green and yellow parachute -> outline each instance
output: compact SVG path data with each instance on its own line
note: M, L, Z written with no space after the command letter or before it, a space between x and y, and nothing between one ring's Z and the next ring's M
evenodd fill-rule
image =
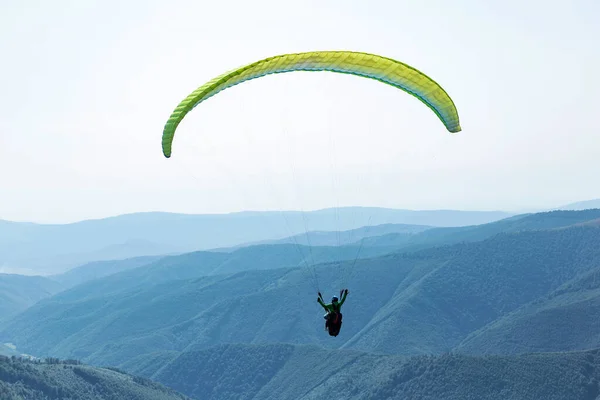
M416 97L429 107L443 123L448 131L455 133L461 131L457 109L452 100L442 87L423 73L401 62L388 58L372 54L347 51L318 51L312 52L279 55L258 61L228 72L213 79L201 86L184 99L175 109L168 120L163 130L162 143L163 155L168 158L171 154L173 140L176 128L188 112L202 102L221 91L243 82L271 74L298 71L326 71L349 74L374 79L405 91Z

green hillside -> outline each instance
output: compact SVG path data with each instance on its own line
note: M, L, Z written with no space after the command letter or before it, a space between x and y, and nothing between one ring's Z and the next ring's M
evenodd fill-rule
M31 361L15 358L0 356L0 399L5 400L56 400L60 399L79 400L99 400L114 399L143 400L185 400L187 397L145 378L131 375L114 369L98 368L82 365L75 361L63 361L56 359L51 359L43 361Z
M40 300L49 297L63 289L63 285L45 277L35 276L26 276L11 274L0 274L0 321L6 319L23 311Z
M437 252L447 257L445 262L429 266L412 280L403 282L393 297L345 346L364 350L405 354L438 353L450 350L459 344L466 336L525 304L547 295L568 281L597 267L600 262L600 229L595 227L575 227L566 229L502 234L481 242L463 244L434 250L425 250L417 254L423 257L430 257Z
M196 399L216 400L247 399L257 400L268 399L366 399L473 400L477 399L496 400L516 399L523 400L595 400L600 393L598 384L600 377L600 351L534 354L515 356L470 356L451 354L436 356L422 356L407 358L399 356L379 356L354 351L324 350L316 347L274 344L270 345L224 345L200 351L182 353L167 360L157 355L155 361L166 364L148 376ZM127 367L136 370L136 365L128 363Z
M600 269L596 268L585 274L566 283L548 295L525 305L517 310L473 333L458 346L457 350L462 352L486 354L508 354L528 352L568 351L600 347L600 276Z

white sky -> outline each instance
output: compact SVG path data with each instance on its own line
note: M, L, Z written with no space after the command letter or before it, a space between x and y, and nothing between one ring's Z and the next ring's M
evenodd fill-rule
M267 209L313 209L339 205L358 205L421 209L513 210L550 206L599 197L600 131L597 124L600 60L600 2L593 0L491 0L287 1L79 0L0 0L0 219L63 222L141 211L204 213ZM204 82L225 71L273 55L291 52L338 49L364 51L395 58L419 69L440 83L456 102L463 131L452 136L431 111L412 96L376 81L331 73L292 73L262 78L226 90L192 111L178 128L171 159L162 157L161 140L163 125L179 101Z

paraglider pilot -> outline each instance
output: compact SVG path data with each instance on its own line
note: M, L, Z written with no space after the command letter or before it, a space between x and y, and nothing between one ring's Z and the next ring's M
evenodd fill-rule
M348 294L348 289L345 289L340 292L341 302L337 296L333 296L330 304L325 304L325 303L320 292L318 294L317 302L325 309L326 313L324 317L326 321L325 324L325 329L329 331L330 336L337 336L341 328L342 322L342 314L340 311L341 307L345 301Z

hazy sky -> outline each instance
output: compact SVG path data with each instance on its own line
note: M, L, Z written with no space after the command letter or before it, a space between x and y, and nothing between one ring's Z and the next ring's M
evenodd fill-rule
M418 209L446 208L486 210L558 206L569 202L599 197L600 135L596 115L599 109L600 33L600 2L593 0L556 1L548 0L280 1L84 0L64 1L0 0L0 219L60 222L153 210L193 213L227 212L248 209L313 209L339 205L363 205ZM267 77L228 89L193 110L179 127L170 160L161 155L162 128L176 104L202 83L227 70L279 53L337 49L366 51L398 59L420 69L441 84L457 104L463 131L456 135L449 134L434 114L418 100L403 92L371 80L331 73L293 73Z

